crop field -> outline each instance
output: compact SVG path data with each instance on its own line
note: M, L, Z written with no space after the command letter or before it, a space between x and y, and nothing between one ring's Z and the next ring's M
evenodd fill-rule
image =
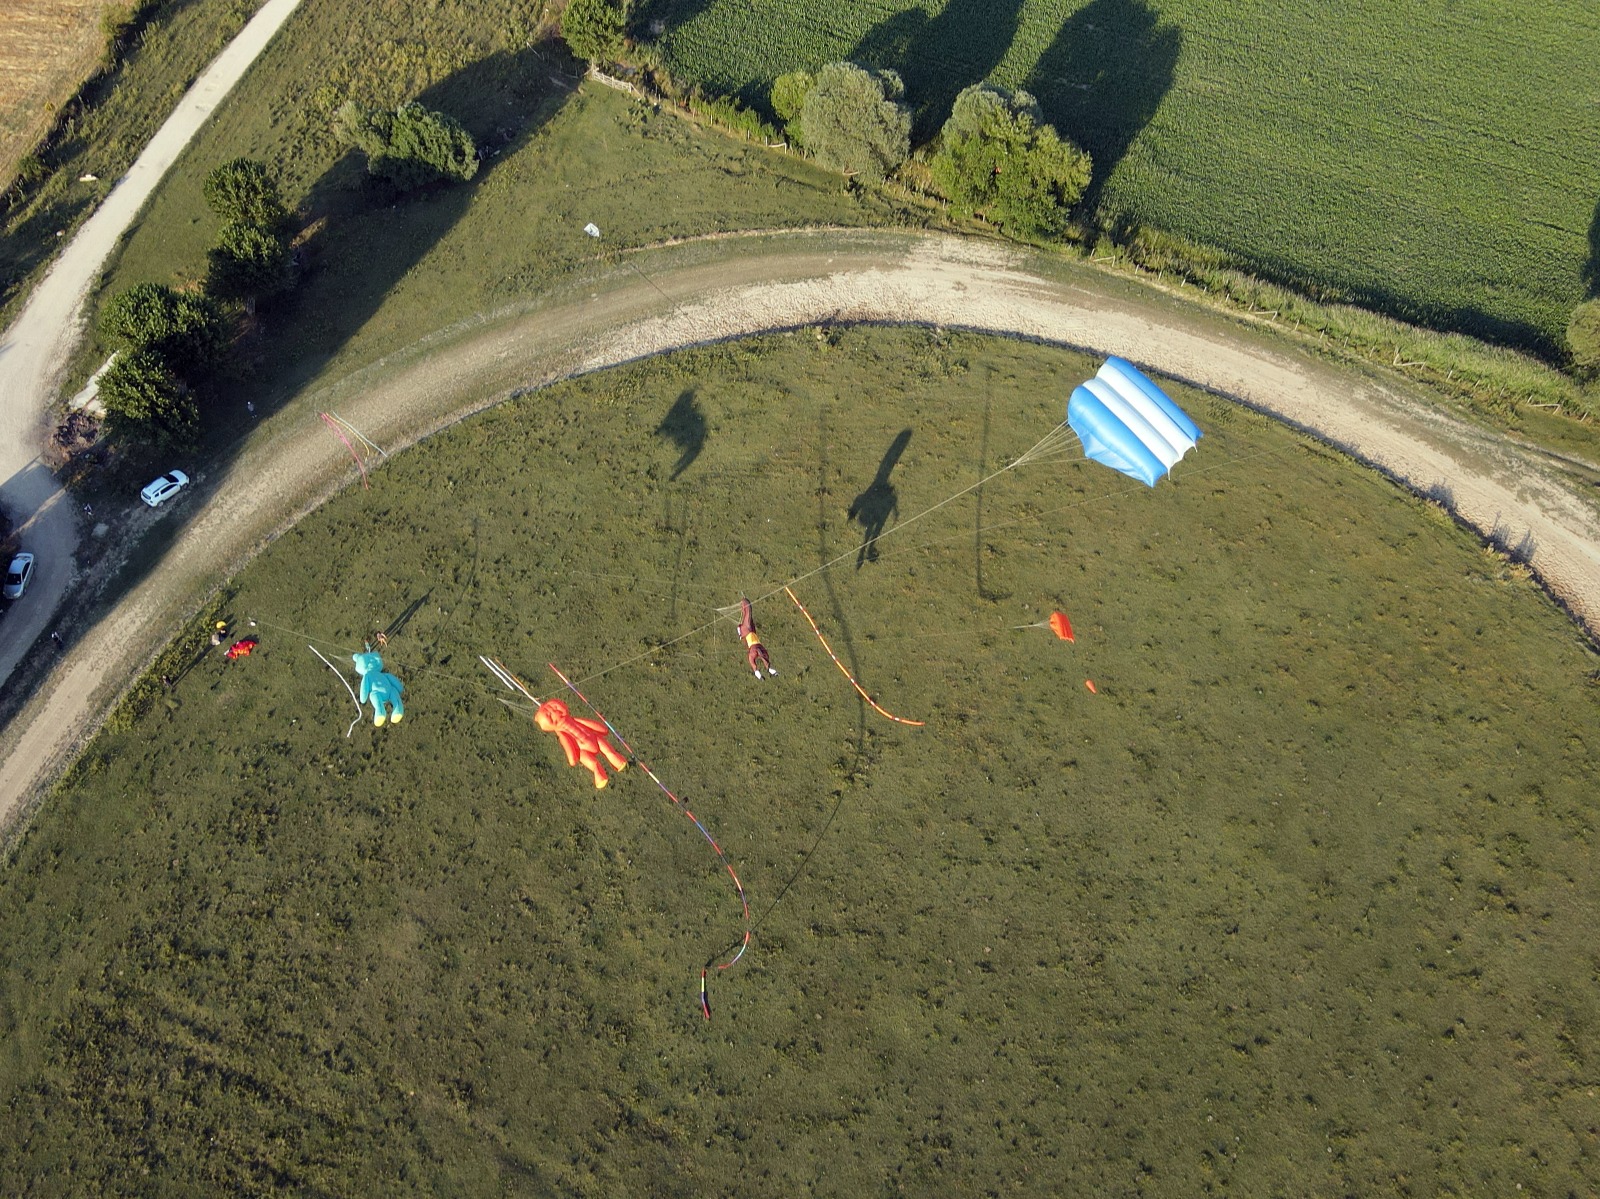
M1207 432L1199 448L1154 490L1069 454L1008 471L940 506L1038 441L1094 361L1046 346L915 329L829 328L686 351L519 397L397 456L287 533L228 587L220 609L262 647L231 665L204 647L203 618L160 666L176 685L98 739L0 875L0 1190L7 1194L667 1195L926 1194L1582 1194L1595 1184L1596 893L1592 885L1598 656L1528 579L1437 513L1296 434L1204 394L1175 392ZM699 1010L699 970L741 936L740 902L706 841L635 766L598 792L477 660L492 654L549 697L558 663L715 835L746 886L756 935L743 961L710 977L710 1021ZM309 645L340 663L381 629L408 709L400 725L374 730ZM779 675L756 682L722 608L749 594ZM778 585L788 581L874 699L922 728L887 722L858 699ZM1035 626L1059 607L1077 627L1072 645Z
M51 127L56 111L77 89L98 62L105 45L99 19L110 0L48 0L44 3L0 5L0 191L10 186L19 160L31 150Z
M1584 0L1557 0L1520 10L1514 23L1490 0L1441 5L1415 0L1362 0L1330 7L1205 0L995 0L802 2L798 0L648 0L639 10L638 29L657 24L664 61L673 75L763 103L769 81L786 71L851 57L893 66L903 72L922 138L935 134L959 88L985 78L1034 91L1058 128L1094 153L1102 210L1220 248L1257 271L1416 321L1547 351L1559 343L1571 308L1594 282L1600 171L1600 111L1577 81L1589 77L1600 30L1600 10Z

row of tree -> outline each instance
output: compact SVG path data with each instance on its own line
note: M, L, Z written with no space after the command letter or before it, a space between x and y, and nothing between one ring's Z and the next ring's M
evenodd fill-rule
M958 95L928 163L932 179L958 216L980 217L1010 235L1031 241L1057 238L1065 231L1070 212L1091 181L1091 156L1056 133L1031 95L985 82L969 86ZM897 72L840 62L826 65L814 75L799 70L776 79L770 101L790 138L826 165L867 181L881 181L909 157L912 119Z
M180 291L160 283L139 283L112 297L101 313L100 328L114 350L114 358L100 378L98 392L106 414L106 435L113 440L161 449L191 445L199 432L198 390L211 375L229 342L226 304L253 311L258 298L280 293L292 286L294 276L288 235L289 217L275 180L261 163L242 157L216 167L201 188L207 205L221 221L217 242L208 250L208 267L203 289Z
M240 312L253 316L258 302L291 290L296 280L296 262L291 243L291 216L266 165L241 157L215 168L201 186L205 202L220 222L216 243L208 250L206 275L201 286L183 291L158 283L139 283L113 297L102 311L100 327L115 356L99 380L98 393L106 414L104 433L113 441L162 449L189 446L200 430L199 396L213 380ZM350 102L336 113L336 133L342 142L366 154L368 173L401 193L442 181L471 180L480 160L473 138L455 119L410 101L390 110Z
M982 218L1011 236L1032 241L1055 239L1065 232L1070 212L1090 184L1091 157L1047 123L1034 97L985 82L966 88L957 98L928 160L931 178L957 215ZM770 93L770 104L790 141L825 165L863 182L879 182L892 174L910 157L912 121L902 80L896 71L837 61L812 72L793 71L776 79ZM574 54L594 62L614 62L626 48L626 10L621 0L570 0L563 16L562 33Z

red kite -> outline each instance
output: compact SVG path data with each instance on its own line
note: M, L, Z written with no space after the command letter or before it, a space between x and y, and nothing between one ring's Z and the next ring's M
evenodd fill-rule
M1051 616L1048 623L1053 632L1061 639L1070 642L1076 642L1068 616L1062 612L1056 611Z

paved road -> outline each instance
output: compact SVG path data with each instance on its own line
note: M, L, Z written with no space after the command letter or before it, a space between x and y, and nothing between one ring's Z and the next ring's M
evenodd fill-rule
M117 692L194 610L201 598L307 510L355 478L343 448L316 420L317 411L336 410L390 450L412 442L517 390L671 349L764 330L838 321L916 322L1015 333L1132 359L1158 372L1225 394L1321 435L1421 492L1448 496L1456 512L1489 536L1524 547L1535 569L1593 630L1600 622L1600 514L1546 455L1452 418L1383 377L1335 367L1227 317L1094 271L1021 250L942 236L830 231L726 238L653 251L643 258L650 286L626 269L493 322L444 333L293 401L263 424L207 491L178 498L165 518L183 525L159 565L69 651L52 676L52 687L32 701L0 738L0 823L62 768L76 743L93 730Z
M82 334L83 304L100 268L178 156L301 1L268 0L190 88L138 158L62 252L13 325L0 338L0 504L20 528L22 545L37 555L37 576L26 597L13 605L0 625L0 682L8 678L22 656L45 630L75 578L78 514L39 459L64 369Z

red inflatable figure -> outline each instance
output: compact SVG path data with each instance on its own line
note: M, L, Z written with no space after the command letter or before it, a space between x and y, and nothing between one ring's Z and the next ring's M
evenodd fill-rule
M616 771L626 768L627 760L605 740L609 731L602 722L573 716L562 700L552 699L540 704L535 716L536 725L542 730L556 734L566 755L569 766L583 765L591 771L596 789L607 787L608 779L599 757L603 756Z

